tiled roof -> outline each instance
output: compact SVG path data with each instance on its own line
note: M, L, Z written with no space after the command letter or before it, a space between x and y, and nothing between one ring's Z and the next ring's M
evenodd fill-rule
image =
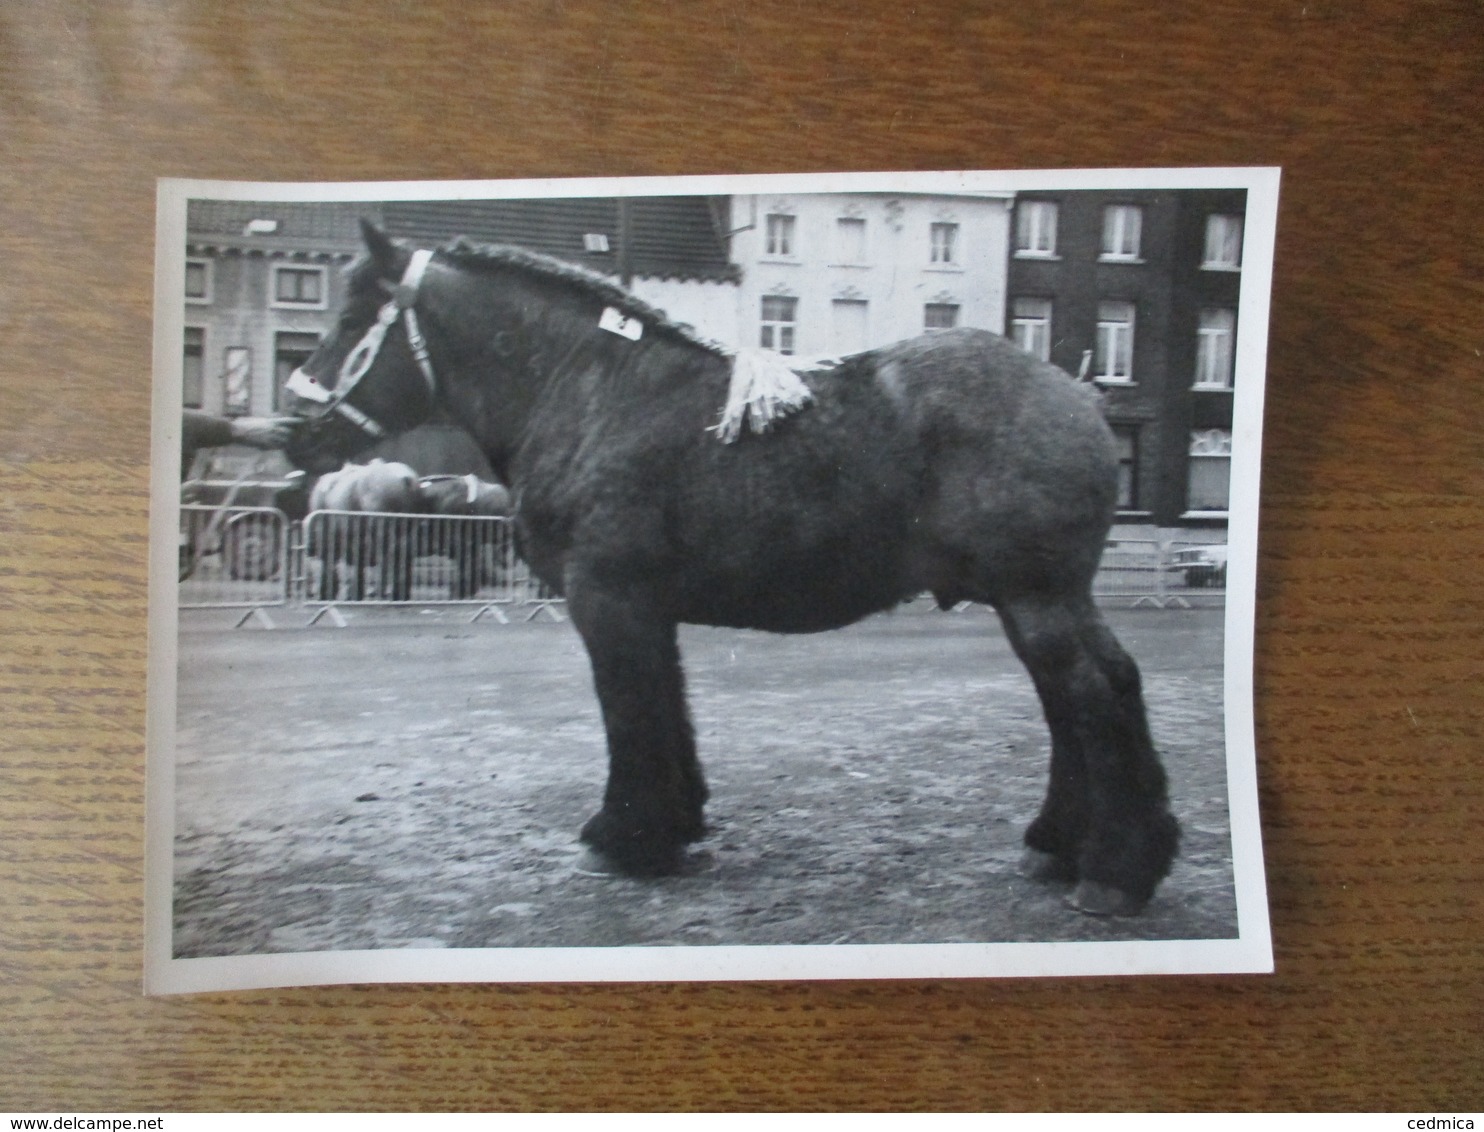
M389 202L382 206L388 234L430 246L463 236L480 243L514 244L613 275L619 272L619 202L616 197L518 200ZM740 273L730 261L711 197L650 197L630 199L631 265L635 276L735 281ZM589 250L588 236L606 237L607 250Z
M277 226L271 234L275 239L339 243L360 242L359 217L378 220L383 206L373 203L258 202L196 199L187 202L187 231L190 237L244 237L248 223L254 220L275 221Z

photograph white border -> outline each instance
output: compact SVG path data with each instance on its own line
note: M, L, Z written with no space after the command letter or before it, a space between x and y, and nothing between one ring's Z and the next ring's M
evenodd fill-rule
M1272 167L812 174L518 180L295 183L163 179L158 183L153 367L146 799L145 992L161 994L346 983L708 981L1266 973L1274 968L1258 809L1252 664L1264 384L1280 172ZM936 193L1163 189L1246 189L1247 200L1235 369L1228 578L1225 614L1224 719L1238 937L1226 940L870 945L715 946L341 951L182 959L172 958L175 809L174 784L178 623L176 562L179 507L181 377L187 201L194 198L263 201L384 201L851 192Z

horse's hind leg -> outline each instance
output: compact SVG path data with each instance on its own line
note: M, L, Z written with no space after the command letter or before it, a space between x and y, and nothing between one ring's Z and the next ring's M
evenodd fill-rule
M1169 870L1178 842L1178 825L1167 807L1166 778L1150 737L1137 666L1117 642L1089 598L1055 600L1036 598L1006 601L998 605L1012 643L1036 683L1052 737L1051 782L1042 811L1027 830L1026 841L1033 864L1041 874L1079 880L1073 901L1082 910L1098 914L1133 914L1141 910Z
M602 808L583 828L581 838L617 870L642 876L672 872L679 866L682 847L704 834L703 808L707 792L696 755L674 622L654 614L643 601L626 599L585 585L568 585L568 611L587 648L607 734L610 768Z

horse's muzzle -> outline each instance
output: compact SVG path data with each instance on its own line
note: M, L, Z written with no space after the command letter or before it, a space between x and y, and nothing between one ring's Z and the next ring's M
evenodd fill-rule
M299 399L321 405L327 404L332 396L331 392L322 385L319 380L302 367L294 369L283 388Z

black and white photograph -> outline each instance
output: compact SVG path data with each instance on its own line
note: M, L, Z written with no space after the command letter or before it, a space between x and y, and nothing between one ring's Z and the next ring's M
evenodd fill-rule
M158 196L152 499L146 967L150 993L353 982L868 978L1261 972L1272 968L1252 725L1252 654L1262 406L1279 173L1244 168L778 175L509 182L263 183L162 180Z

